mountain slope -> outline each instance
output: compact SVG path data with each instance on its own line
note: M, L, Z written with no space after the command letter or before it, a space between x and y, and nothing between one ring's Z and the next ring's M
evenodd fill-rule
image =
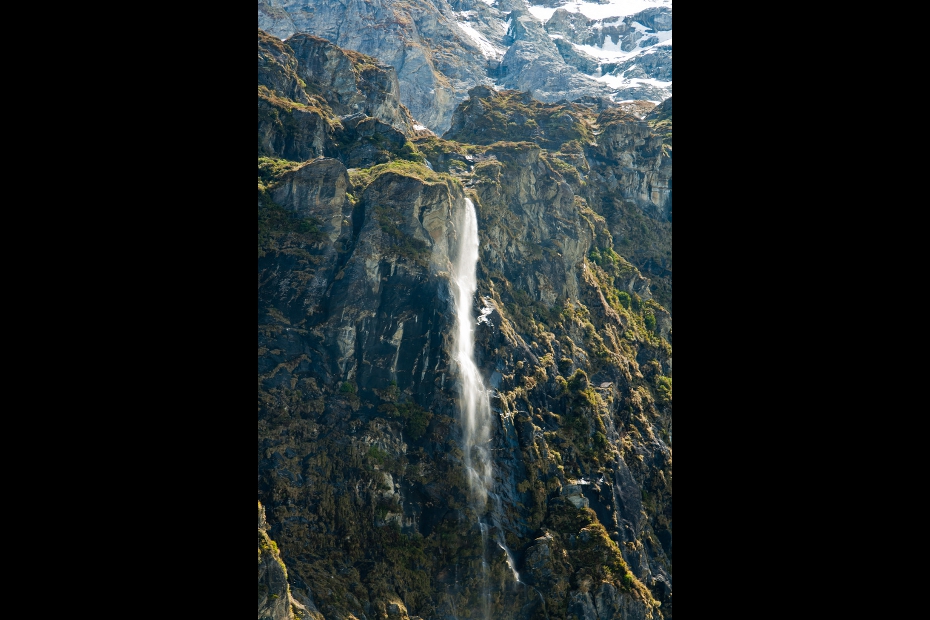
M454 112L444 138L418 131L393 92L393 69L377 60L341 50L321 38L298 34L284 41L258 31L258 493L267 511L267 534L279 546L293 601L327 619L464 617L477 614L488 600L492 618L672 618L672 408L671 315L633 259L671 242L671 103L664 104L643 121L652 104L612 105L601 98L560 104L537 101L526 93L477 87ZM478 290L472 303L476 365L492 392L493 494L500 506L475 507L469 490L453 344L452 262L461 236L456 223L470 200L478 213Z
M659 102L671 94L671 0L615 0L617 4L565 3L562 9L530 5L524 0L456 0L451 3L441 0L318 0L311 5L301 0L259 0L258 5L258 26L283 40L296 33L311 33L344 48L368 54L395 68L401 84L401 100L421 123L439 134L447 130L453 110L475 84L530 92L541 101L573 100L583 96L602 96L617 100L643 99ZM590 20L577 11L605 17Z

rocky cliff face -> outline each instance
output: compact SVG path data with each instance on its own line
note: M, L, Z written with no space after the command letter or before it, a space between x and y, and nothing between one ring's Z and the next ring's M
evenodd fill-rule
M270 527L260 518L259 617L440 619L449 617L538 618L672 618L672 382L670 253L666 287L636 266L671 241L671 103L614 106L602 98L563 104L543 103L522 92L475 88L454 114L445 137L409 134L387 67L304 34L283 41L259 31L258 286L258 490ZM475 203L481 240L474 307L476 362L492 394L495 495L502 511L493 524L469 503L450 336L454 319L449 273L460 235L455 225L468 197ZM506 550L481 533L499 528ZM286 570L277 562L270 537L277 541ZM362 78L370 65L385 79ZM281 603L289 583L291 609Z
M445 138L486 145L505 139L532 140L546 151L545 159L570 188L570 194L604 218L614 245L639 269L653 278L653 290L658 301L671 312L672 305L672 271L671 248L672 192L671 97L658 108L644 102L615 106L604 100L583 100L570 104L547 104L534 100L526 94L477 87L470 92L470 98L457 109ZM524 156L523 166L514 167L501 184L510 191L513 187L511 175L520 178L527 173L531 158ZM563 247L544 222L539 232L543 247ZM564 200L566 195L553 190L544 202ZM519 205L529 198L515 199L508 195L502 204ZM538 220L562 222L564 218Z
M548 36L542 23L532 15L522 10L514 10L509 15L510 21L509 38L513 41L500 63L505 70L500 82L501 86L532 93L535 98L542 101L570 100L587 95L607 95L607 88L566 63L566 59L560 52L553 39Z
M287 579L287 570L280 556L277 545L267 534L267 525L264 508L259 501L258 506L258 620L324 620L322 616L310 600L298 601L291 594Z
M569 63L586 73L601 76L616 76L628 80L643 80L638 86L642 91L635 94L635 98L644 99L666 98L660 92L666 87L660 83L672 81L672 48L671 44L672 14L670 7L654 7L623 18L590 19L580 12L571 12L559 7L545 24L545 30L552 37L556 38L560 51ZM599 56L599 60L585 53L584 48ZM581 55L581 59L575 60L568 58ZM650 84L647 80L654 80L659 83ZM633 94L628 88L627 95Z
M347 0L319 0L309 5L302 0L258 0L258 27L283 40L301 32L319 36L342 48L367 54L394 68L399 79L398 96L418 121L438 134L447 130L454 108L467 97L467 91L476 85L523 90L541 101L573 100L583 96L603 96L618 100L645 99L660 102L671 94L670 6L653 7L624 18L591 19L559 7L549 19L524 0Z
M473 85L486 76L486 63L480 47L440 9L450 16L455 11L443 0L411 0L402 2L350 0L346 2L327 0L310 5L294 0L263 0L258 3L259 27L280 38L287 38L296 33L303 32L320 36L347 50L354 50L377 58L395 69L403 85L402 99L420 123L438 130L442 129L460 97L461 84Z
M369 162L384 163L392 158L385 153L404 150L407 136L414 136L413 120L405 106L399 102L397 77L394 70L369 57L340 49L322 39L307 35L298 35L289 39L286 46L279 40L259 30L258 43L259 153L296 161L345 151L346 145L352 145L353 153L349 158L350 165Z

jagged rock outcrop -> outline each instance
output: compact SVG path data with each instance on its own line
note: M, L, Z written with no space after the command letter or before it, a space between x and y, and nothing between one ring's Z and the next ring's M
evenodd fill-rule
M297 31L292 19L279 0L258 0L258 28L280 39L284 39L296 33Z
M563 144L573 141L589 141L592 131L578 118L577 111L588 111L577 106L544 103L533 98L529 93L517 91L497 91L479 86L469 91L469 99L457 108L449 130L443 138L475 144L486 145L501 141L506 142L532 141L543 148L558 150Z
M589 18L581 12L571 12L559 7L545 23L545 29L548 33L561 35L576 43L588 43L587 36L590 36L590 24L598 22Z
M670 180L671 176L671 151L664 147L662 136L655 133L648 123L625 115L618 116L609 111L599 116L597 122L601 128L596 145L589 150L596 163L608 164L603 186L609 191L618 191L622 197L633 201L650 215L660 220L671 220Z
M623 94L616 98L662 100L668 96L671 89L636 80L657 80L663 82L672 82L672 43L666 39L672 28L672 15L670 7L653 7L623 18L590 19L580 12L570 12L562 8L557 9L545 24L546 32L555 37L559 50L566 62L583 72L600 76L612 75L622 78L630 86L616 86ZM639 54L617 60L597 60L578 46L590 46L595 49L631 52L642 50Z
M599 128L596 145L585 149L586 159L590 167L586 187L586 197L591 205L605 217L619 251L652 279L654 293L666 310L672 311L672 263L671 240L673 193L671 125L671 97L642 119L622 109L601 112L596 122Z
M333 129L328 119L332 114L323 98L309 96L296 73L297 61L290 48L277 39L259 30L258 35L258 153L298 161L321 155L331 146Z
M581 620L611 620L619 618L626 620L649 620L655 616L649 607L641 602L621 593L613 585L606 583L602 583L595 592L571 592L568 610L569 615Z
M258 620L324 620L310 598L303 597L303 601L296 600L292 597L288 583L287 569L280 557L277 545L267 534L267 525L264 508L259 501L258 506Z
M604 94L607 90L606 86L576 71L566 63L556 44L548 35L542 23L530 14L519 11L512 11L509 16L512 21L511 29L513 42L501 61L501 65L506 67L506 74L500 81L504 87L528 92L537 100L549 102Z
M321 223L322 232L328 237L330 243L334 243L342 233L343 223L351 215L346 208L348 204L346 193L350 183L346 168L339 160L321 157L313 160L291 173L284 175L272 191L271 196L274 201L297 214L301 218L313 218Z
M648 40L649 36L660 32L672 30L672 10L666 7L655 7L625 17L621 20L616 18L590 19L580 12L570 12L561 8L557 9L545 24L545 30L551 34L561 35L575 44L603 47L607 43L620 47L621 51L630 52L643 40Z
M287 100L299 107L322 107L319 113L322 117L363 115L377 118L406 136L414 135L413 120L407 108L400 102L398 77L394 69L369 56L342 49L321 38L299 33L283 42L259 29L258 42L258 82L260 94L274 92L278 100Z
M258 154L287 159L293 161L301 161L322 155L331 150L333 139L333 128L328 121L326 112L317 105L301 105L274 96L260 87L258 95Z
M260 260L260 298L277 308L268 318L282 330L261 340L269 350L305 350L314 354L293 369L274 365L271 385L290 385L301 373L313 369L325 383L351 381L366 393L392 380L422 395L431 394L446 325L444 295L438 288L446 287L452 231L451 218L465 205L461 188L441 182L429 182L403 170L382 172L364 191L354 206L346 195L349 178L343 163L333 159L316 159L287 174L270 190L271 198L286 209L317 222L319 231L305 250L313 258L304 268L290 254L263 268ZM364 359L358 359L359 347L365 351ZM327 309L340 308L336 315Z
M651 110L645 118L648 120L654 120L659 121L668 120L670 123L672 116L672 98L670 97Z
M524 143L489 148L484 155L489 158L477 166L478 181L476 188L480 200L479 221L485 242L481 265L488 273L498 271L515 287L528 293L535 299L547 306L552 306L560 299L579 297L578 268L594 241L594 230L584 219L584 213L575 202L575 197L568 184L561 180L536 144Z
M596 58L578 49L570 43L562 39L555 39L554 42L560 55L567 64L578 69L583 73L590 75L599 72L601 64Z
M342 128L335 138L338 142L337 149L331 150L330 154L337 153L346 166L352 168L365 168L385 163L393 159L412 155L412 148L405 135L381 120L360 113L340 118Z
M386 162L404 151L408 136L414 135L413 121L405 107L399 102L397 77L392 69L358 53L344 51L322 39L298 34L285 43L259 30L258 40L258 154L296 161L342 153L350 166L368 166Z
M406 107L400 101L400 88L396 70L372 57L342 49L323 39L305 34L298 34L287 39L287 45L293 50L298 69L297 74L306 81L308 90L324 97L338 116L361 114L379 119L405 135L412 135L414 122Z

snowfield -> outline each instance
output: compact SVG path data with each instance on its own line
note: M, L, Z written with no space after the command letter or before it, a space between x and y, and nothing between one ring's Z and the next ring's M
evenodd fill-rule
M611 0L610 4L600 4L588 2L578 2L566 4L560 7L553 8L540 6L529 6L529 12L544 23L549 20L557 8L562 8L569 12L579 12L591 19L603 19L611 17L623 17L634 14L649 8L664 6L672 8L672 0Z

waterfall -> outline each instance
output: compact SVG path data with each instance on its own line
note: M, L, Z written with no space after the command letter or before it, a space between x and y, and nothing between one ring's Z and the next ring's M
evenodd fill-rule
M479 521L485 558L483 565L485 576L484 617L489 618L489 590L487 560L487 539L489 528L485 517L496 530L496 543L506 554L515 582L520 582L513 557L505 542L500 522L502 509L499 497L493 491L493 469L490 447L492 424L492 412L487 391L474 360L474 327L476 322L472 315L474 298L477 288L476 267L478 258L479 242L475 205L466 197L466 208L456 225L458 233L458 251L454 260L452 278L456 317L455 322L454 356L459 380L459 412L464 444L464 463L471 496L470 501Z
M488 443L490 439L491 411L488 396L474 360L474 322L472 312L474 296L477 289L476 268L479 244L476 213L473 202L466 197L466 207L457 227L459 235L458 251L453 268L453 294L456 309L455 358L458 368L460 392L460 420L463 432L465 464L473 505L480 516L485 514L488 494L492 481L492 468Z

